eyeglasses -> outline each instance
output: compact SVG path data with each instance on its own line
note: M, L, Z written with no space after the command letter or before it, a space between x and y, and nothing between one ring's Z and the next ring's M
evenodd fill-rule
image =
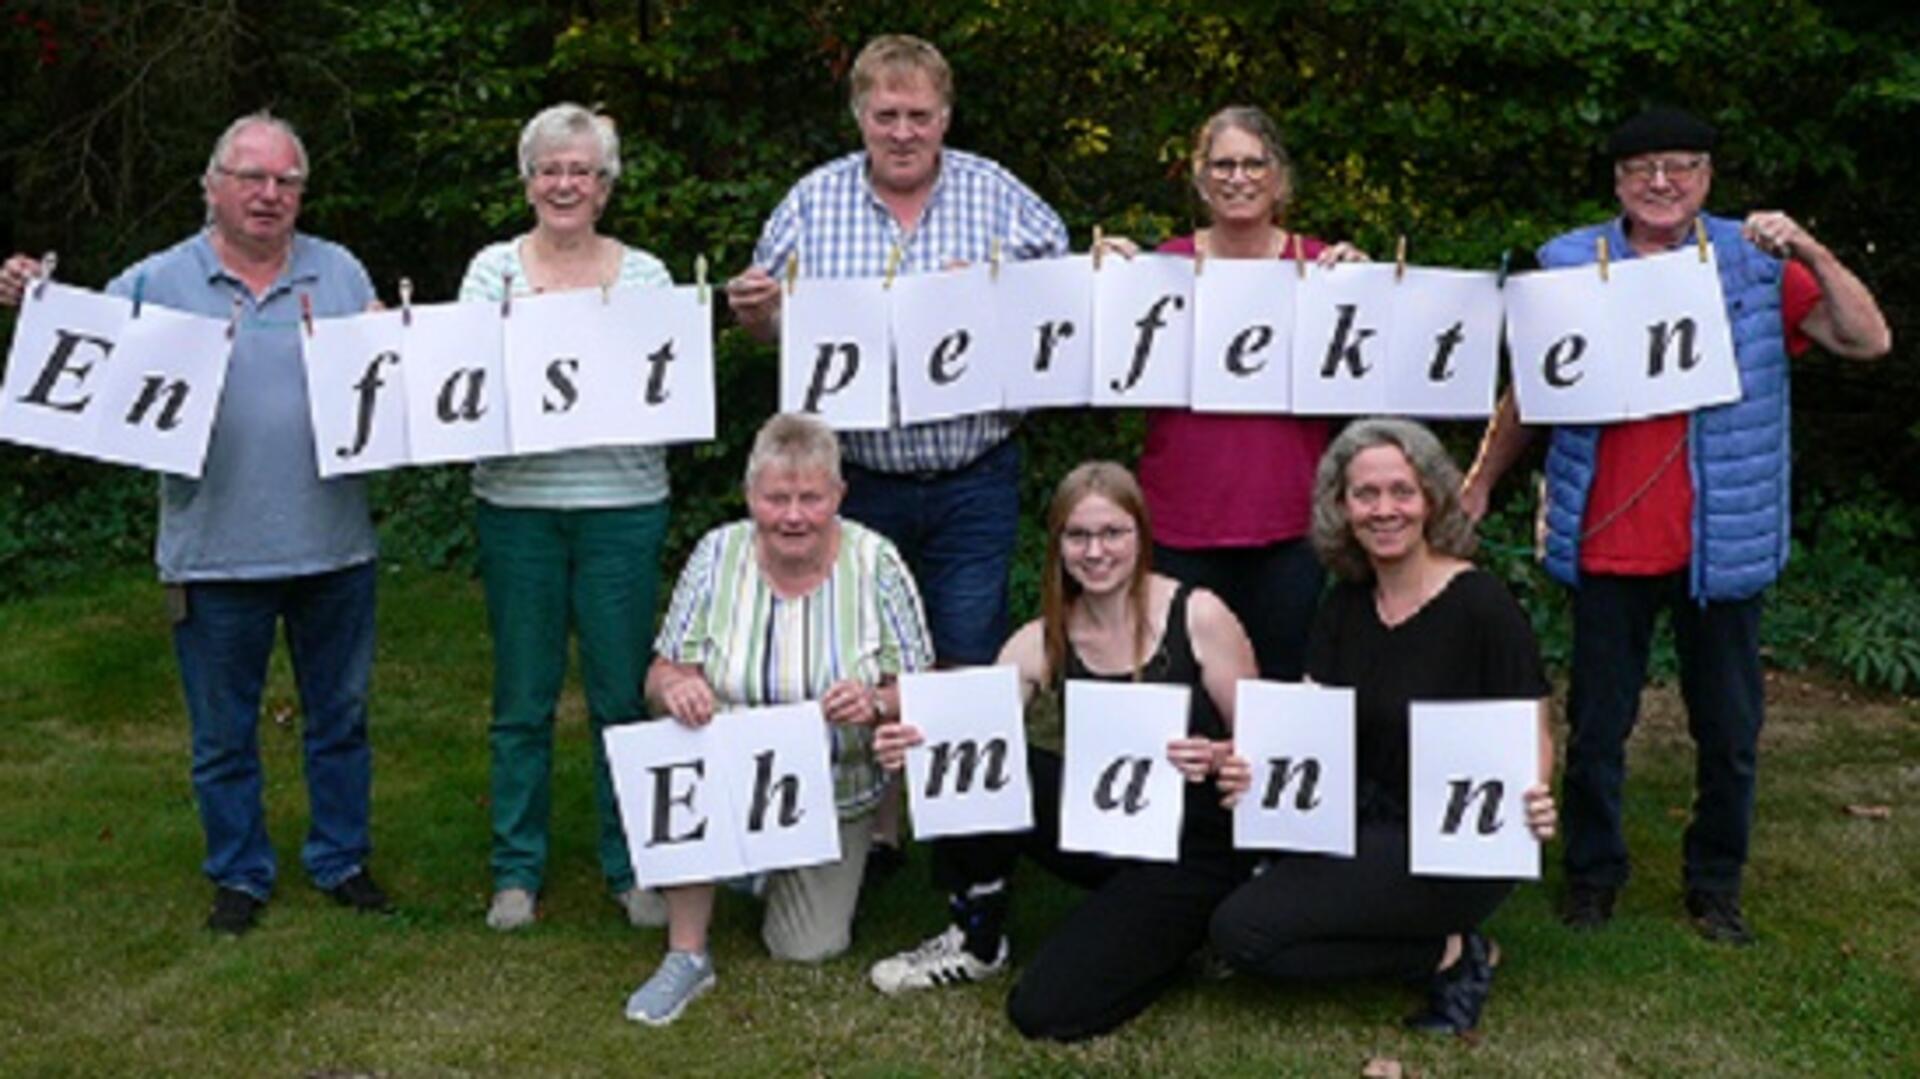
M1135 534L1135 528L1110 525L1098 529L1068 528L1063 530L1061 534L1063 545L1069 549L1084 550L1096 539L1105 547L1112 548L1132 538Z
M1258 181L1264 178L1272 167L1272 160L1264 156L1257 157L1229 158L1210 159L1206 163L1207 172L1213 179L1223 181L1230 180L1237 171L1250 180Z
M607 176L607 169L590 167L576 162L544 162L534 166L531 174L539 180L550 183L558 183L566 180L603 179Z
M224 166L217 166L215 171L233 180L244 193L254 193L265 189L270 182L276 184L281 190L291 194L299 194L304 187L305 179L299 172L275 173L259 169L231 169Z
M1708 163L1708 156L1703 154L1689 157L1638 159L1618 163L1616 167L1619 175L1643 184L1653 182L1656 177L1663 174L1668 180L1678 183L1684 183L1695 177Z

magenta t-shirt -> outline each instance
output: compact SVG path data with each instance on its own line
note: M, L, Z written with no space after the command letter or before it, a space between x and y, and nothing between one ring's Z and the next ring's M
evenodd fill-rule
M1315 467L1329 440L1329 423L1322 419L1269 415L1203 414L1184 409L1159 409L1147 411L1145 444L1137 471L1147 502L1155 541L1165 546L1186 549L1266 545L1303 536L1308 532ZM1192 255L1195 249L1192 236L1180 236L1160 245L1159 253ZM1314 258L1325 246L1319 239L1301 237L1304 258Z

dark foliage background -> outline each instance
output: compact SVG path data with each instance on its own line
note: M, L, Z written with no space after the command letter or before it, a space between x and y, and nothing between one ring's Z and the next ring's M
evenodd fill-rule
M1419 263L1480 267L1611 209L1609 174L1597 151L1612 125L1648 103L1682 103L1722 128L1712 208L1727 214L1780 206L1804 220L1876 290L1903 345L1915 328L1915 188L1920 185L1920 23L1899 3L1441 0L1274 2L928 0L911 8L870 2L306 0L300 4L203 0L0 0L0 213L6 250L59 251L61 277L95 286L137 255L174 241L201 221L197 181L213 136L235 115L268 105L299 125L315 158L304 227L347 243L365 260L390 303L403 275L423 301L449 298L471 253L527 224L512 161L518 126L539 107L564 98L601 105L621 123L626 171L603 227L660 255L682 280L704 252L722 276L743 267L765 214L801 171L856 144L843 79L856 49L874 33L905 29L939 42L956 69L958 98L950 142L1004 161L1058 207L1082 243L1094 223L1151 242L1194 223L1184 164L1188 133L1220 104L1257 102L1281 118L1299 172L1293 226L1386 253L1404 232ZM1920 682L1920 599L1913 584L1919 439L1912 367L1900 355L1873 367L1813 356L1795 368L1799 560L1778 592L1768 638L1780 663L1824 662L1897 690ZM152 541L151 477L0 444L0 596L29 593L104 565L138 563ZM774 358L720 318L721 438L674 456L675 519L667 572L701 529L735 513L744 442L772 406ZM375 488L389 561L460 566L471 557L470 505L462 469L423 469L380 477ZM1131 419L1047 413L1027 425L1029 514L1070 464L1089 456L1135 457L1140 427ZM1558 600L1529 566L1531 486L1516 475L1489 530L1488 552L1533 610L1551 651L1565 645ZM1016 584L1030 601L1037 555L1031 522ZM1464 456L1477 432L1465 424L1444 433Z

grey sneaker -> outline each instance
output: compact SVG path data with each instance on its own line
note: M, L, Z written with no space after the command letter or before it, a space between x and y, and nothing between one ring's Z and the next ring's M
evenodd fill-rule
M504 932L517 930L533 924L536 919L535 895L530 890L519 888L505 888L494 893L486 918L486 924L494 930Z
M668 916L666 903L663 896L656 890L633 887L613 895L614 902L620 906L630 924L638 928L661 928L667 926Z
M628 1019L654 1026L663 1026L675 1021L689 1004L716 984L716 974L710 958L682 951L669 951L652 976L629 997L624 1011Z
M1001 973L1006 969L1009 952L1007 937L1001 936L995 956L991 962L982 961L965 949L965 933L958 925L950 925L945 931L924 941L918 947L878 961L870 969L870 983L883 994L892 995L907 991L983 980Z

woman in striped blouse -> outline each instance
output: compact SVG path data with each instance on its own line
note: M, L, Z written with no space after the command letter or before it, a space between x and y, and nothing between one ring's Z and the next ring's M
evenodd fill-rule
M554 709L566 676L570 630L577 634L590 723L601 867L611 894L634 925L663 925L665 912L659 896L637 889L607 770L601 734L604 727L643 718L640 685L656 601L660 550L667 522L668 481L664 448L656 446L608 446L486 460L473 469L481 570L488 606L494 661L493 713L490 727L493 896L486 923L503 932L532 924L546 869ZM668 287L672 282L658 258L596 232L620 168L618 139L611 122L575 104L561 104L540 112L523 128L518 162L535 225L521 237L488 246L473 258L459 292L461 301L489 301L567 289L606 287Z
M782 414L764 424L750 453L745 486L750 518L716 528L702 538L683 570L655 644L656 656L646 676L646 694L654 709L692 727L706 724L718 710L818 700L828 725L842 856L838 862L769 873L762 938L775 958L814 963L846 950L883 779L872 753L872 726L898 711L897 675L931 667L934 652L916 587L898 551L885 537L837 514L844 492L835 434L815 418ZM628 1000L627 1016L656 1026L670 1022L715 980L706 942L715 891L711 883L667 888L668 954L653 975Z

